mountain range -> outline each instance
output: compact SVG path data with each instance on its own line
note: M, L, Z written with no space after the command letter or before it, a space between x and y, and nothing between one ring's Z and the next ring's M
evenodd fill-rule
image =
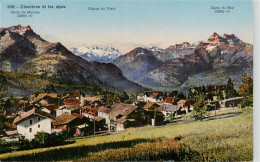
M102 87L107 87L125 90L130 92L144 90L141 86L129 80L123 76L122 71L118 67L111 63L89 62L80 57L75 55L60 43L50 43L43 39L32 30L30 26L23 26L19 25L6 28L0 28L0 42L1 46L0 55L0 70L21 73L38 75L46 77L51 77L70 81L86 83L98 85Z
M253 45L245 43L233 34L225 34L222 36L214 32L213 34L208 40L193 44L185 42L171 46L165 49L156 48L148 49L139 47L124 55L119 56L112 62L119 67L128 79L144 86L156 90L162 90L166 91L177 90L186 90L191 86L195 86L215 84L225 84L230 76L237 88L241 82L241 77L243 73L248 73L252 75L253 63Z
M35 75L45 77L49 77L72 82L92 84L105 87L123 90L130 92L137 92L143 91L145 87L155 90L167 91L178 90L186 91L191 86L195 86L226 83L230 76L237 88L241 82L241 77L243 73L253 74L253 45L246 43L241 40L234 34L228 34L220 35L214 32L207 40L191 44L187 42L170 46L166 49L162 49L154 46L149 48L138 47L123 55L117 50L111 47L106 48L94 47L73 48L69 50L59 42L55 43L51 43L43 39L32 30L30 26L23 26L19 25L6 28L0 28L0 70L14 73Z
M92 61L108 63L112 62L113 60L121 55L122 55L118 50L112 47L101 48L99 47L81 47L77 48L71 48L70 51L76 55L79 56L88 61Z

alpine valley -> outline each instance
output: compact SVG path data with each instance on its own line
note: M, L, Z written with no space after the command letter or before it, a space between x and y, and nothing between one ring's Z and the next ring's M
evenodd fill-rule
M23 74L40 76L45 78L48 77L58 79L61 81L71 81L77 83L84 83L96 85L102 87L106 87L114 89L124 90L130 92L141 91L144 89L139 85L129 80L123 76L122 71L118 67L111 63L90 62L85 60L80 57L75 55L60 43L51 43L46 41L33 31L30 26L23 26L19 25L6 28L1 28L0 31L0 70L5 73L3 76L7 75L8 72ZM21 82L17 85L12 84L11 89L13 90L22 89ZM18 77L13 77L12 82L17 78Z

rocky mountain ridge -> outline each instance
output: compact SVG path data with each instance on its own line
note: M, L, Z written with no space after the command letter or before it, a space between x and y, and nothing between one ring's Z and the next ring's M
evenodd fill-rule
M143 90L141 86L135 83L130 81L123 76L121 70L113 64L109 63L88 62L80 57L73 54L65 47L60 43L50 43L44 40L37 34L32 30L30 26L22 26L18 25L7 28L0 28L0 41L1 45L0 58L0 70L31 74L43 75L44 76L58 78L60 79L78 82L86 82L92 84L96 84L101 86L120 89L130 91L138 91Z
M244 73L248 73L252 74L253 62L253 46L242 41L238 37L233 34L224 34L222 37L215 32L208 40L194 44L192 44L185 42L171 46L163 50L155 51L157 50L142 49L142 56L148 56L153 61L149 61L145 58L140 57L140 54L136 53L136 49L114 60L113 63L119 67L128 79L147 87L158 90L172 90L177 89L181 90L185 89L189 86L204 84L226 83L229 76L235 81L235 85L239 85L241 81L239 77ZM198 76L205 78L205 82L196 82L196 78L198 81ZM210 73L220 77L214 81L213 76L207 75ZM192 85L188 84L192 80ZM137 70L132 67L137 67ZM217 74L221 73L221 75ZM137 76L139 77L132 77Z

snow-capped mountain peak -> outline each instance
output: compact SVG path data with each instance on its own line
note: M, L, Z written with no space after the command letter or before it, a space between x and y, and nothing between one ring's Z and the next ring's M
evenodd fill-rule
M113 60L121 55L122 55L118 50L114 48L109 46L109 47L104 48L98 47L87 47L71 48L70 51L74 53L74 54L79 56L85 59L85 60L92 61L103 62L108 63L113 61Z
M148 48L152 51L160 51L164 50L160 48L155 46L152 46Z

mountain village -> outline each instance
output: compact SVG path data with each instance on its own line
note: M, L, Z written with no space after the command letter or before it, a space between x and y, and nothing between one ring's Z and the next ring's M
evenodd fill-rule
M175 91L167 95L167 93L151 91L138 96L134 102L129 101L125 103L120 102L109 105L106 104L106 96L88 96L81 92L76 92L60 94L54 93L40 93L32 94L28 100L24 99L20 99L17 106L7 107L1 113L7 120L3 125L1 136L7 141L19 140L19 136L23 136L31 141L38 132L53 133L59 133L63 131L74 136L80 136L91 135L114 132L118 131L122 131L130 127L138 127L148 125L152 125L153 126L165 124L174 120L179 119L194 110L194 105L199 100L191 94L199 94L199 90L201 89L205 96L203 101L207 107L208 111L212 110L227 109L241 108L241 102L243 98L234 95L227 97L227 85L210 85L212 86L195 87L191 88L187 99L182 93Z
M85 159L86 161L125 160L129 161L138 160L170 160L185 161L189 160L202 161L238 161L241 154L242 160L247 160L251 158L252 129L253 85L253 45L243 42L234 34L226 34L222 36L214 32L207 40L191 44L186 41L180 44L171 45L165 49L154 47L149 48L137 47L125 54L112 47L104 48L95 47L73 48L69 50L60 42L52 43L45 40L35 33L29 25L25 26L17 25L5 28L0 28L0 41L1 47L0 56L0 160L20 161L25 160L51 161L72 160L85 161L80 158L103 157L95 159ZM231 153L227 157L227 150L236 150ZM113 158L105 159L108 155ZM117 153L119 148L121 153ZM236 158L231 157L236 154Z

